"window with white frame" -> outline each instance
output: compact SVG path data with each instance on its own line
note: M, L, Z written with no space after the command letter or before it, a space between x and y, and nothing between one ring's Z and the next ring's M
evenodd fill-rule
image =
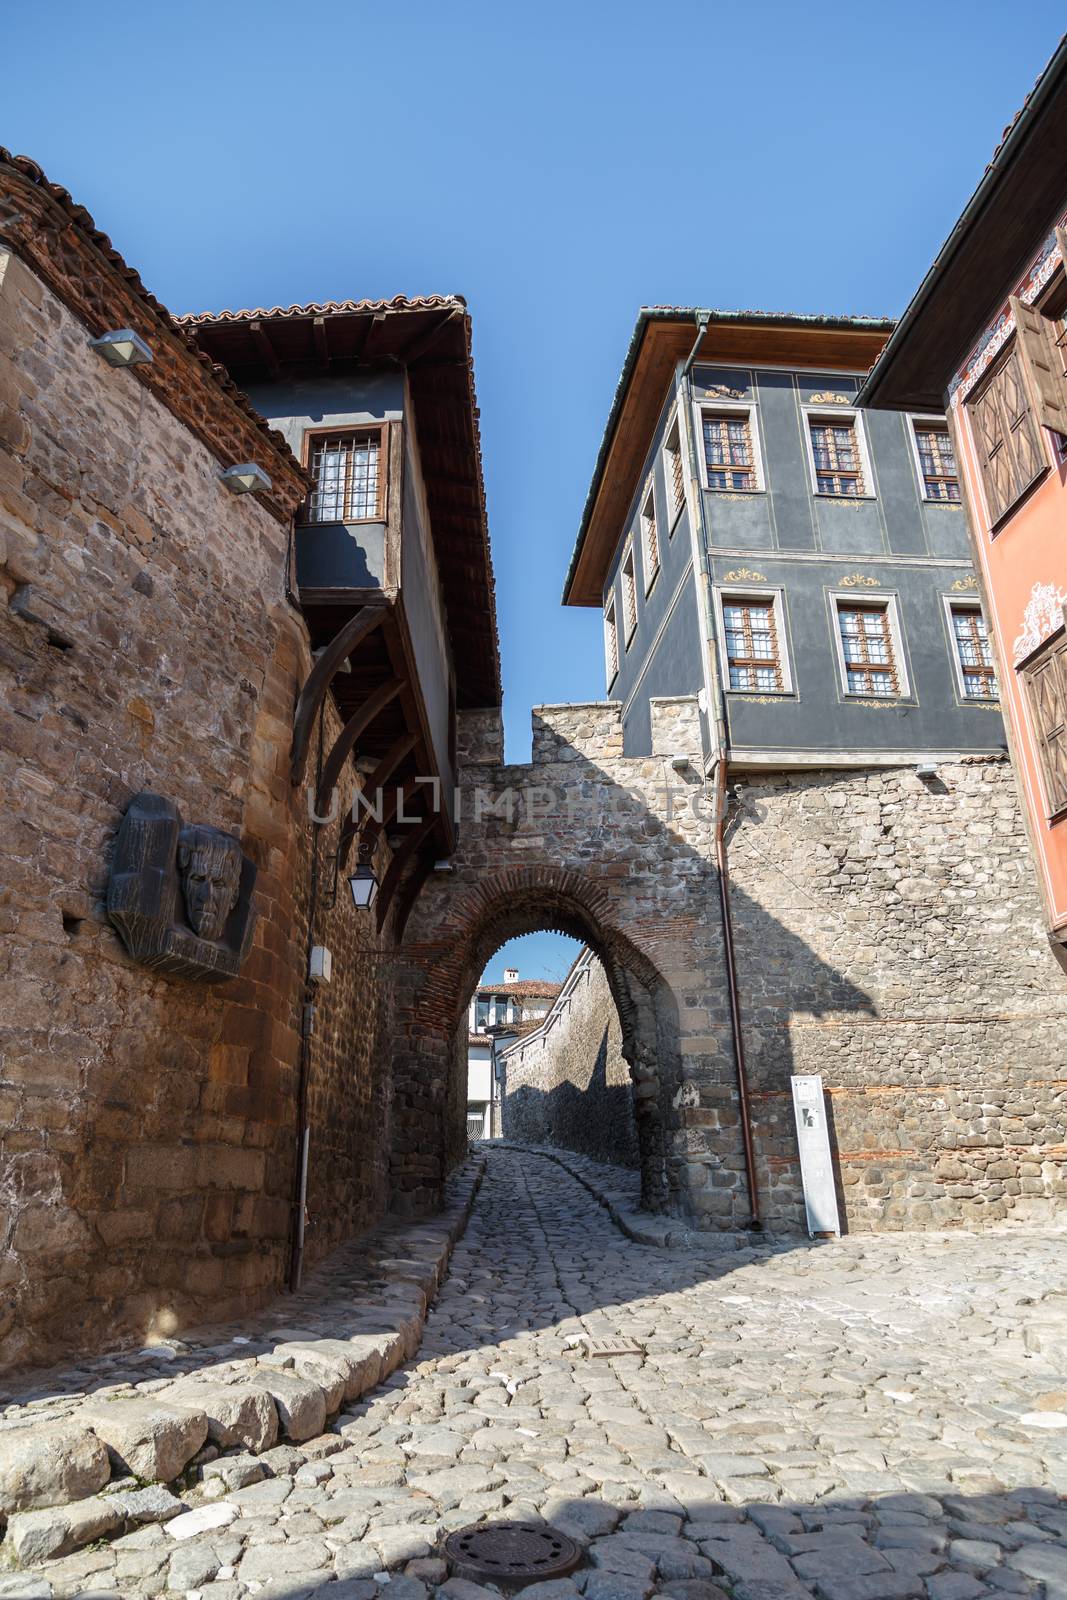
M615 601L613 597L605 610L604 621L605 653L607 681L609 687L617 675L619 666L618 631L617 626Z
M625 645L629 646L637 627L637 594L634 559L632 546L628 551L623 563L622 572L623 614Z
M679 418L676 412L666 434L663 448L664 478L669 509L668 522L668 535L672 533L678 516L685 502L685 480Z
M717 593L725 669L729 689L765 693L787 693L791 688L785 646L781 591L736 592L732 590Z
M845 692L858 697L891 699L902 698L909 693L895 602L891 597L866 597L860 602L851 597L834 596L838 652Z
M950 600L946 602L951 630L958 684L963 698L970 700L996 700L998 696L997 680L986 620L979 605L959 603Z
M705 470L705 485L710 491L753 492L761 488L758 448L753 410L749 407L729 408L700 408L700 419Z
M821 495L849 498L865 498L872 494L870 474L858 416L854 413L828 414L807 413L809 456L815 492Z
M644 577L646 593L650 590L660 569L660 558L655 499L654 484L650 481L648 485L640 516Z
M911 423L915 452L923 498L929 502L956 503L960 502L960 486L953 445L947 424L936 419L912 418Z

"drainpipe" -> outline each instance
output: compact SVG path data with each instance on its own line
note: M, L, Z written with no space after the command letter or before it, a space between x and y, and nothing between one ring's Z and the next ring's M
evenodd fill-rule
M761 1228L758 1182L753 1142L729 889L729 868L725 834L727 805L728 739L723 690L717 669L706 505L693 425L693 399L691 371L710 319L708 311L696 313L697 335L680 373L679 412L683 407L697 517L690 515L695 569L697 573L703 619L702 663L715 766L715 856L719 881L720 912L730 1011L731 1028L750 1213L749 1228Z

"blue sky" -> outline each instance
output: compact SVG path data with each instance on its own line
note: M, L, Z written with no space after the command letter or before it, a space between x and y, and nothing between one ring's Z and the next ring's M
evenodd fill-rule
M8 14L1 142L36 159L86 206L151 289L175 312L401 293L462 292L471 308L502 640L509 757L528 759L531 703L601 698L604 693L600 615L557 603L593 465L637 307L654 302L841 313L898 314L932 259L1063 28L1060 6L1037 0L1020 16L995 3L795 4L677 0L668 8L617 0L542 0L530 9L484 0L382 6L344 0L295 7L270 0L188 0L180 6L46 0ZM539 959L547 973L570 958L547 938Z

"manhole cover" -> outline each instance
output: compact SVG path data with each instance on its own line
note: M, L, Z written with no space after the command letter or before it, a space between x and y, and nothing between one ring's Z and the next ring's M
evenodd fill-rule
M581 1561L581 1550L575 1541L547 1524L515 1521L477 1524L451 1533L444 1542L444 1554L456 1575L474 1578L492 1578L503 1584L518 1585L567 1574Z

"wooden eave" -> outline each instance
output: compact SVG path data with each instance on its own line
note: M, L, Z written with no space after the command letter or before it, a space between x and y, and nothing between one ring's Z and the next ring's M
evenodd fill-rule
M564 593L565 605L601 607L607 574L644 467L650 443L678 363L688 358L695 336L694 318L647 320L615 411L614 423L600 461ZM866 372L883 346L892 323L874 321L836 324L787 318L757 322L736 318L723 322L711 321L697 352L696 363L743 366L755 363L816 371L825 369Z
M1004 137L982 179L912 299L863 388L860 402L874 408L923 411L942 410L950 381L1025 272L1033 254L1063 216L1067 201L1067 38L1060 45Z

